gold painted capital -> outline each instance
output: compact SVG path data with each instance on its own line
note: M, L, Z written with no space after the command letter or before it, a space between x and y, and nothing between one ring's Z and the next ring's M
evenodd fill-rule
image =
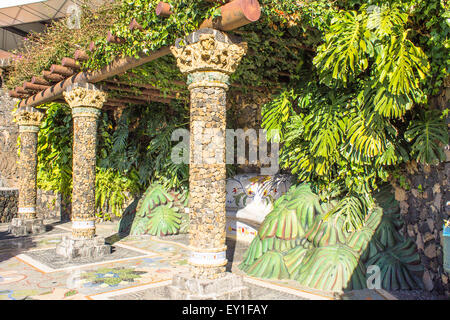
M39 127L42 119L44 115L43 113L33 108L19 108L16 113L15 118L15 119L19 125L20 126L34 126Z
M198 42L192 43L180 48L171 45L170 50L177 60L177 65L182 73L187 74L198 71L217 71L229 74L234 73L242 58L246 54L247 48L247 43L243 42L237 44L219 41L216 39L214 34L200 34Z
M106 100L106 94L100 90L83 88L84 87L77 87L69 91L63 92L64 98L71 108L75 108L82 107L101 109L103 105Z

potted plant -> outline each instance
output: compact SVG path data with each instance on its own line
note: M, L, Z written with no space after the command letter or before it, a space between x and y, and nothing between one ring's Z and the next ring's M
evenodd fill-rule
M450 220L445 220L444 222L443 235L443 242L444 262L444 270L448 273L450 273Z

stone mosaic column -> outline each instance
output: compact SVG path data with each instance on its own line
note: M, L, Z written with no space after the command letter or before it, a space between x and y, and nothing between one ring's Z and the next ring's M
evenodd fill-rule
M87 256L92 257L103 254L109 249L104 247L104 239L94 240L95 234L95 180L96 158L97 123L103 104L106 99L105 93L96 89L91 85L71 87L63 94L72 111L73 123L73 180L72 203L72 237L64 239L62 243L57 247L57 253L72 258L80 256Z
M45 228L43 224L43 220L37 218L36 209L37 187L36 183L37 175L37 142L40 123L43 117L43 113L35 108L27 107L23 108L19 108L17 112L16 119L19 125L20 144L19 173L20 178L19 185L18 218L13 219L9 227L9 231L15 235L20 235L35 234L44 232Z
M202 29L192 34L185 39L186 46L182 47L178 45L171 47L171 51L177 59L177 64L183 74L187 74L187 83L191 94L190 119L190 148L189 179L190 241L191 255L189 259L191 277L199 279L216 279L224 276L226 263L226 214L225 210L226 196L225 139L226 119L226 94L230 76L235 70L246 51L247 47L246 43L235 43L223 33L212 29Z

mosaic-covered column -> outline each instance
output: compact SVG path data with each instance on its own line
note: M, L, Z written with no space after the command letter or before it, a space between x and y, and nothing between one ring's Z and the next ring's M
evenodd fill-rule
M69 258L75 258L79 256L93 257L105 254L110 252L110 247L104 245L104 239L95 237L95 181L96 159L97 124L101 109L106 99L106 95L102 91L98 90L92 85L78 85L68 89L63 95L72 110L73 124L73 169L72 214L72 236L64 238L61 244L57 246L57 253L65 256Z
M36 211L37 185L37 144L39 127L44 114L37 109L30 107L25 107L17 109L16 120L19 124L20 146L19 169L19 178L20 176L19 187L18 217L13 219L9 227L9 232L17 236L31 234L36 234L45 232L45 227L42 219L38 219Z
M226 92L228 88L230 75L234 72L245 52L248 44L231 40L228 36L219 31L211 29L202 29L188 36L184 41L186 45L182 47L178 45L170 48L177 60L177 64L183 74L187 74L187 83L189 87L191 103L190 110L190 147L189 180L190 244L191 254L189 260L191 276L198 279L216 279L225 276L226 256L226 214L225 210L226 196L225 138L226 120Z

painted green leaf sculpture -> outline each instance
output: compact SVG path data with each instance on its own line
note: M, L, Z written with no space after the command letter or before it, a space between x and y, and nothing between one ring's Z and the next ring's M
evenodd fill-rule
M357 281L356 289L364 287L364 274L363 267L359 262L359 257L356 251L346 245L338 244L328 246L316 247L306 253L302 262L302 266L298 272L298 275L295 279L301 284L309 287L316 288L327 291L340 291L344 288L353 288L353 286L348 286L349 280L356 277Z
M275 251L268 251L255 261L252 265L248 266L245 271L250 275L263 278L283 279L289 277L289 273L284 263L282 254Z
M164 236L188 232L189 218L185 211L185 207L187 203L187 195L178 193L173 191L168 191L162 186L158 184L152 184L146 191L137 204L134 215L130 214L124 215L120 224L122 229L129 229L131 235L141 235L146 234L158 236Z
M383 288L388 288L394 290L402 289L402 290L419 287L422 288L422 283L419 277L417 277L416 273L422 271L422 267L420 264L420 258L415 243L410 239L406 239L393 247L379 253L367 261L367 265L375 265L380 266L381 278L381 284Z
M162 236L170 234L175 234L179 232L181 221L181 214L178 213L178 208L174 208L172 203L169 205L161 205L156 207L151 210L148 226L148 233L154 235L160 235Z
M313 193L309 184L302 184L290 188L287 194L279 198L274 204L274 209L267 215L260 228L258 233L251 243L239 268L250 275L263 278L292 279L305 286L327 291L341 291L345 289L361 289L367 287L366 270L370 265L377 265L381 271L381 281L383 289L414 289L422 286L419 275L422 270L414 241L403 237L399 230L402 224L399 215L399 207L389 186L384 186L373 196L374 202L370 198L360 199L354 195L341 199L332 199L327 202L322 202L319 196Z

